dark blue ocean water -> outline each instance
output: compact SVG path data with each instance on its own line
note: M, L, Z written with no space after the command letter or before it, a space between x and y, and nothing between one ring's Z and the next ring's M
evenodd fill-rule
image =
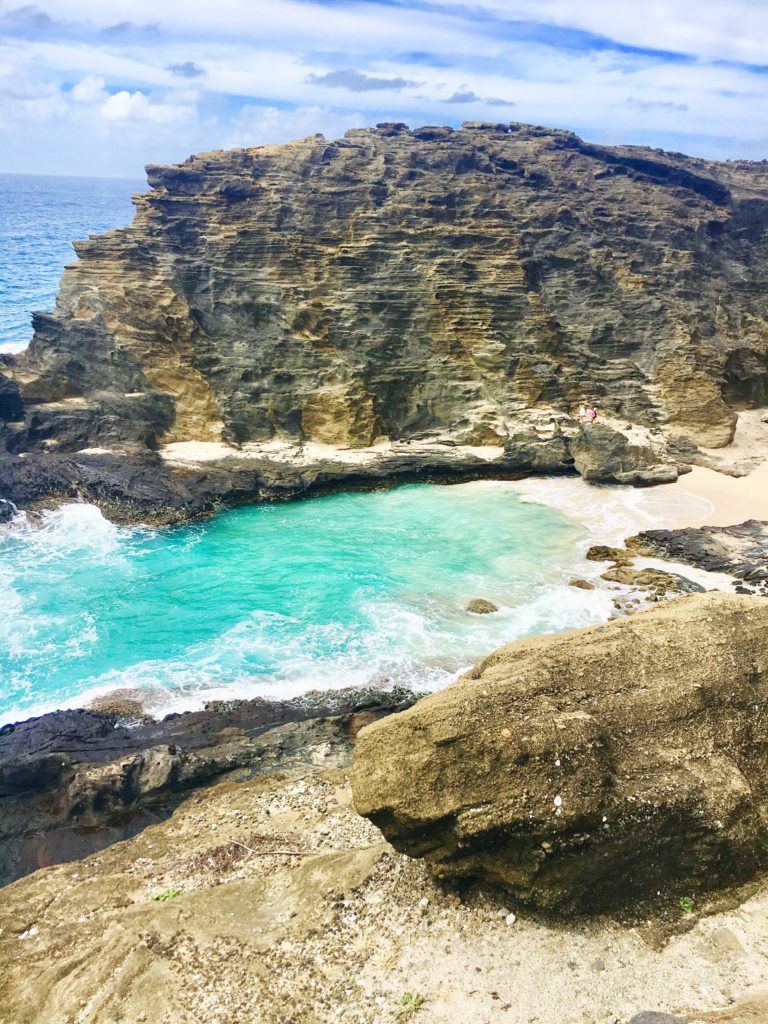
M130 223L133 213L130 196L134 192L146 190L146 183L137 180L80 178L0 174L0 351L17 351L29 342L31 335L31 311L36 310L47 311L53 308L63 267L75 259L71 241Z

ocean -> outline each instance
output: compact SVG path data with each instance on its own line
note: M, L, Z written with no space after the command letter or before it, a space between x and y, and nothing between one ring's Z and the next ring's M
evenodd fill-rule
M48 311L53 309L63 267L76 258L70 241L83 239L111 228L127 225L133 217L131 193L147 190L146 183L139 180L79 178L0 174L0 351L12 352L21 350L31 340L31 311Z
M590 543L617 541L643 527L663 524L671 502L700 501L665 488L663 497L626 488L590 488L578 479L555 478L447 486L409 485L383 492L346 494L231 510L189 527L160 529L116 527L93 506L74 502L40 516L20 514L0 530L0 723L59 707L81 705L93 696L119 688L141 689L153 713L199 707L207 699L262 696L281 699L314 689L397 684L426 688L440 687L496 647L517 637L605 621L613 611L610 589L581 590L568 585L573 577L596 579L603 567L584 558ZM52 309L61 271L74 255L69 241L131 221L130 194L143 183L0 175L0 349L17 350L29 341L29 311ZM490 599L499 609L491 615L470 615L464 607L474 597Z

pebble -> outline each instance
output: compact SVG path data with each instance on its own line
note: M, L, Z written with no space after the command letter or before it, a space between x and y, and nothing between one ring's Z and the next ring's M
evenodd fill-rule
M514 925L516 921L516 916L512 911L506 915L505 919L505 923L509 926Z
M630 1019L628 1024L685 1024L684 1019L664 1012L648 1011L642 1011Z

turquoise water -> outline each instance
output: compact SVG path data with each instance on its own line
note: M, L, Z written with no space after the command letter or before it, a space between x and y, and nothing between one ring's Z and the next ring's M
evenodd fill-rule
M603 620L611 609L608 594L571 589L566 579L596 568L580 554L589 541L587 530L550 507L523 502L510 483L474 483L455 486L406 485L387 492L342 494L306 501L241 508L189 527L159 530L118 528L105 521L93 506L72 504L47 514L35 526L22 515L0 531L0 718L7 721L41 709L73 703L83 694L123 687L148 687L151 706L167 710L195 706L214 696L289 696L312 689L390 681L434 688L503 642L519 636ZM471 597L487 597L502 607L498 615L473 616L463 609Z
M76 258L70 242L130 223L133 216L130 193L147 190L144 182L118 179L90 179L0 174L0 351L18 351L31 339L31 312L53 310L63 267Z

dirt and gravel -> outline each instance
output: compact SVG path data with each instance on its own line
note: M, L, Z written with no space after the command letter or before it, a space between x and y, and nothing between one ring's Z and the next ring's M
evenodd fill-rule
M170 818L85 860L44 869L4 889L0 906L0 1023L5 1024L313 1024L389 1024L410 1019L429 1024L625 1024L643 1010L665 1011L689 1021L755 1022L768 1019L768 1003L756 1004L764 1016L750 1016L738 1000L757 994L768 976L768 887L735 894L705 917L673 906L671 932L651 923L629 928L608 920L546 922L508 904L500 894L439 887L423 863L393 852L376 828L356 814L344 769L323 767L323 749L312 752L317 765L241 782L229 781L189 797ZM728 1009L730 1016L702 1016L717 1009Z

